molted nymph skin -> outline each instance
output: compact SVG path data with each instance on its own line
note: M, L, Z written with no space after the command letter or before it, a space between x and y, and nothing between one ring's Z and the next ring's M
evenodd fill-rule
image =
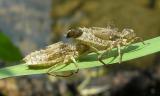
M82 35L83 33L83 31L81 30L72 29L67 32L68 33L66 37L66 38L70 38L71 37L76 38Z
M124 28L120 33L118 30L118 28L112 28L111 26L107 26L106 28L97 27L85 28L86 27L82 28L79 28L79 30L81 30L83 32L90 33L94 35L94 36L99 38L103 40L109 40L114 41L118 39L123 39L121 38L126 39L133 39L137 36L136 35L133 29L128 28Z
M92 34L96 32L92 30L94 28L78 28L77 30L71 31L69 30L67 34L67 38L74 38L72 39L78 43L76 44L83 44L89 46L91 46L99 50L104 50L113 45L114 45L114 41L109 40L105 40L98 37L94 34ZM80 31L83 33L79 36L77 36L77 37L73 35L73 34L76 34L78 30L79 33ZM72 35L70 35L68 34L72 34Z
M68 31L67 35L69 36L66 38L72 38L78 43L85 44L83 45L91 46L99 50L104 50L108 48L118 47L117 46L118 44L122 46L126 45L133 42L135 39L136 38L137 38L135 33L133 29L126 28L121 31L123 32L119 32L117 28L112 28L109 26L105 28L98 27L84 28L86 27L82 28L75 29L73 30L72 28L72 31ZM78 32L79 34L81 31L81 34L77 36Z
M56 66L57 65L61 63L61 64L65 64L71 62L71 57L77 58L79 55L78 51L76 50L76 46L74 45L61 42L59 42L54 44L53 44L49 46L45 49L44 49L37 51L33 52L28 55L23 59L26 63L27 65L28 63L29 67L38 67L43 68L50 67L54 65Z
M118 32L118 28L112 28L111 26L107 26L106 28L97 27L85 28L86 27L82 28L78 28L84 32L88 32L87 33L89 32L96 36L96 37L100 38L104 40L108 40L112 39L112 37L116 36Z
M122 30L122 32L119 32L117 28L112 28L108 26L107 28L94 27L88 28L82 28L72 29L67 32L66 38L73 38L69 40L71 40L74 42L66 42L68 43L60 42L56 43L46 47L47 48L38 51L32 52L32 53L28 55L23 59L29 67L33 67L38 68L38 67L43 68L54 66L56 66L60 64L67 64L73 61L73 57L75 59L77 59L84 54L91 52L93 52L93 51L99 54L97 51L106 50L106 51L110 50L115 47L119 49L118 50L119 55L121 54L120 49L121 46L125 46L129 45L138 39L142 41L143 42L141 38L140 37L136 37L136 35L134 32L134 30L130 29L127 28Z
M97 37L91 33L86 32L82 32L84 33L79 37L76 38L76 41L81 43L84 44L89 45L87 46L92 46L99 50L104 50L111 46L111 45L113 42L108 40L104 40L100 38Z
M77 42L77 44L81 44L85 45L89 47L91 51L89 52L94 52L98 54L98 59L102 64L106 64L102 61L102 56L113 48L117 48L118 54L119 58L120 56L119 64L122 60L122 56L121 49L122 46L127 46L131 44L136 40L140 40L144 45L142 38L136 36L133 29L131 29L127 28L122 30L122 32L119 32L117 28L113 28L109 27L105 28L96 27L93 27L89 28L80 28L72 30L69 30L67 34L67 38L72 38L73 40ZM103 50L107 50L103 53L101 54L97 51L101 51Z

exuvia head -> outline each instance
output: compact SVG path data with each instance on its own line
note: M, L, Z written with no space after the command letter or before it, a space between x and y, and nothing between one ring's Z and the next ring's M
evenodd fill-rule
M68 31L66 37L67 38L76 38L82 35L83 32L79 29L72 29Z
M120 37L126 39L131 39L135 37L136 35L133 29L132 29L127 28L123 29Z

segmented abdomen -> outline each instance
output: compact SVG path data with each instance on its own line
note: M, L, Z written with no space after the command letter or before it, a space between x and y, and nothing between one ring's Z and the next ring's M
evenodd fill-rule
M113 41L107 40L103 40L98 38L92 34L90 33L83 32L83 33L80 37L76 38L77 42L79 42L86 45L95 47L96 49L100 50L104 50L110 47L112 42Z
M30 66L28 67L41 67L43 68L48 67L59 64L59 63L63 64L65 63L69 63L71 60L71 56L75 58L79 57L78 56L78 53L76 49L76 46L70 45L71 44L67 44L60 42L53 44L49 46L46 49L42 50L33 52L25 57L23 60Z

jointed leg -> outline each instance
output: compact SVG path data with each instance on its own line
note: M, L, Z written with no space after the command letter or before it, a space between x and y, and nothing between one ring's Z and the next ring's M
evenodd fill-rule
M47 72L47 74L52 76L59 77L68 77L73 75L73 72L69 73L71 74L63 75L55 74L55 72L51 70L55 68L55 66L53 66L49 68ZM65 67L69 64L64 64L66 65L62 66L63 69ZM60 67L60 69L61 69L61 68Z
M107 52L111 50L111 48L108 48L107 50L98 56L98 60L104 65L105 65L107 64L103 61L101 60L104 58L102 58L104 54L109 53Z
M99 55L98 54L98 59L103 65L107 65L106 64L102 59L103 53Z
M76 73L78 73L79 69L78 65L74 57L71 57L71 61L72 60L74 64L77 69L75 72Z
M122 58L121 47L119 43L117 46L118 51L119 63L123 62L122 61Z
M107 51L105 52L101 54L102 53L98 53L100 52L94 47L90 46L91 50L95 52L98 56L98 60L104 65L106 65L104 61L102 59L103 54L107 52L109 51Z
M98 50L99 49L97 49L94 47L90 46L90 49L98 55L100 55L100 54Z
M134 39L139 40L141 41L144 46L145 44L142 38L141 37L137 37Z
M131 40L130 44L137 40L141 41L144 46L145 44L142 38L140 37L136 37L132 40Z
M51 70L54 68L56 67L54 66L50 67L48 71L47 72L48 75L56 76L61 77L67 77L71 76L75 73L78 73L79 69L79 68L76 61L74 57L71 57L71 59L76 67L77 68L76 72L72 73L74 72L70 72L70 74L64 75L60 75L53 73L55 72ZM65 67L69 64L64 64L66 65L62 66L63 69ZM60 67L60 69L61 69L61 68Z
M137 37L133 39L131 41L125 45L125 48L131 45L134 41L138 40L142 42L143 45L145 45L145 44L142 38L141 37Z

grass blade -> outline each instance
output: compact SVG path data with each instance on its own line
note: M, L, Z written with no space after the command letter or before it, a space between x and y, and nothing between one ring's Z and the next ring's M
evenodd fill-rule
M144 56L152 54L160 51L160 37L157 37L152 39L144 41L145 43L145 45L144 46L141 42L134 44L123 50L125 54L124 53L122 61L126 61L138 58ZM27 64L21 64L17 65L0 69L0 79L9 77L25 75L40 74L46 73L48 69L29 69L27 66ZM93 53L79 59L81 60L78 63L79 68L81 69L85 68L89 68L98 66L102 66L104 64L102 64L98 61L97 60L97 55ZM117 55L117 53L115 49L113 49L110 53L109 57L108 58L104 60L107 64L113 64L118 62L120 60L116 57ZM68 66L62 69L58 70L59 72L61 71L76 70L74 64L69 64Z

